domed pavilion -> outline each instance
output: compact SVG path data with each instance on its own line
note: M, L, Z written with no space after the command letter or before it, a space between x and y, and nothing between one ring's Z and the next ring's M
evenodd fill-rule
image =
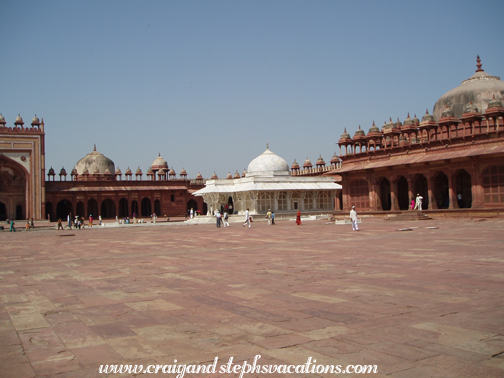
M206 187L194 193L195 196L202 196L208 207L208 216L212 215L214 211L229 208L231 213L244 214L248 207L251 214L266 214L270 209L276 213L291 213L301 211L328 213L334 210L335 197L341 188L339 184L334 183L334 179L330 177L314 176L301 176L291 175L288 163L281 157L272 152L267 145L266 151L251 161L247 169L244 177L232 179L218 179L206 180Z

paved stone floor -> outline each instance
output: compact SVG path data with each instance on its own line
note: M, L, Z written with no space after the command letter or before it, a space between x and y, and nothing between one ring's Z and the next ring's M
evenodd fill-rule
M100 364L136 364L211 363L216 356L224 364L232 355L235 362L252 361L255 355L262 355L259 364L305 364L309 356L321 364L377 364L379 373L364 376L401 378L428 377L504 377L504 220L435 220L405 224L381 220L365 220L359 232L352 232L350 225L335 225L320 221L304 222L300 227L286 220L270 227L265 222L255 222L250 230L234 223L228 230L210 225L149 227L107 228L78 231L0 232L0 378L25 378L32 377L73 378L117 376L97 373ZM121 377L176 376L172 374L122 374ZM287 374L256 375L248 374L244 377L283 377ZM318 377L324 374L293 374L294 377ZM216 374L211 377L235 377L239 374ZM407 226L419 227L409 231L396 231ZM186 373L185 377L204 377Z

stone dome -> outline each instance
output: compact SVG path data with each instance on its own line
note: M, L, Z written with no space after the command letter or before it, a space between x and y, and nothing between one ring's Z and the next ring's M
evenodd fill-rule
M289 175L289 166L287 162L282 158L269 150L269 146L267 146L267 149L260 155L250 162L247 169L247 176L265 175Z
M351 137L349 133L347 131L345 127L344 130L344 131L341 136L340 139L351 139Z
M296 158L291 166L291 170L299 170L300 168L299 164L297 163Z
M226 177L226 179L233 179L233 177L231 173L229 171Z
M372 126L369 130L368 134L373 133L380 133L380 129L376 126L374 121L373 120L373 124Z
M197 180L202 180L203 178L200 172L199 171L196 177Z
M36 113L34 117L32 120L32 125L40 125L40 121L38 117L37 118Z
M455 114L455 117L460 118L464 111L465 106L471 101L479 110L482 114L486 110L488 104L493 98L494 95L496 99L503 101L504 97L504 81L501 81L499 77L488 74L481 67L481 61L478 55L477 60L477 70L469 79L462 81L461 85L453 89L441 96L435 104L433 114L436 121L441 117L443 112L447 106L451 108Z
M429 113L427 108L426 113L422 118L422 122L433 121L434 119L434 117L430 114ZM444 111L446 109L445 107Z
M360 137L364 137L365 135L365 131L361 129L361 127L359 124L358 130L355 132L354 137L355 139L355 137L359 138Z
M126 170L125 174L128 175L132 175L132 172L129 166L128 167Z
M113 161L97 151L95 144L93 151L85 156L85 157L79 160L75 166L77 170L78 174L83 174L85 168L88 168L88 171L95 173L97 172L104 175L106 169L108 168L110 172L115 172L115 166Z
M48 172L48 175L53 176L55 175L55 172L52 166L51 167Z
M153 171L157 171L161 169L165 169L166 170L168 169L168 165L166 160L165 159L161 157L160 152L158 156L155 160L154 160L151 166L151 167Z
M414 123L413 119L410 118L410 114L408 113L407 117L404 122L403 125L405 126L410 125L414 125Z
M442 118L451 117L455 117L455 115L453 111L448 107L442 112Z
M495 95L494 95L492 100L488 103L488 108L501 108L503 107L502 102L495 98Z
M180 173L180 176L187 176L187 173L185 169L183 168Z
M17 116L15 121L15 125L23 125L24 123L24 122L21 116L20 115L19 113L18 116Z
M312 164L308 157L307 157L303 165L303 168L307 169L312 167Z

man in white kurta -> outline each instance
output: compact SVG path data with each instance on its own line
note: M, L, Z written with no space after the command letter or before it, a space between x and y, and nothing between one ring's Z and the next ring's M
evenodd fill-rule
M358 231L358 221L357 214L355 210L355 206L352 206L352 210L350 212L350 216L352 223L352 228L354 231Z
M417 194L415 206L415 210L416 209L420 211L422 211L422 203L423 197L418 194Z
M244 228L247 223L249 228L251 227L250 216L249 210L248 207L245 213L245 221L243 225Z

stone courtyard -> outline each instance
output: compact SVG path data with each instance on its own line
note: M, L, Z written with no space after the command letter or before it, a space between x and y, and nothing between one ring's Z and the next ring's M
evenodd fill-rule
M440 219L403 223L378 219L365 219L359 232L353 232L350 225L336 225L321 221L306 221L299 227L290 221L278 221L276 226L269 226L264 222L253 222L251 230L232 222L232 227L218 229L213 225L186 225L178 223L167 226L113 228L109 227L67 231L0 232L0 378L172 377L176 374L99 374L98 366L109 364L193 364L210 364L217 356L221 365L234 356L234 362L251 361L260 354L259 364L305 364L309 356L325 365L378 365L378 374L347 374L343 376L408 378L423 377L504 377L504 219L461 219ZM319 377L325 374L247 374L243 377ZM189 374L184 377L238 377L238 374ZM397 230L412 226L410 232Z

